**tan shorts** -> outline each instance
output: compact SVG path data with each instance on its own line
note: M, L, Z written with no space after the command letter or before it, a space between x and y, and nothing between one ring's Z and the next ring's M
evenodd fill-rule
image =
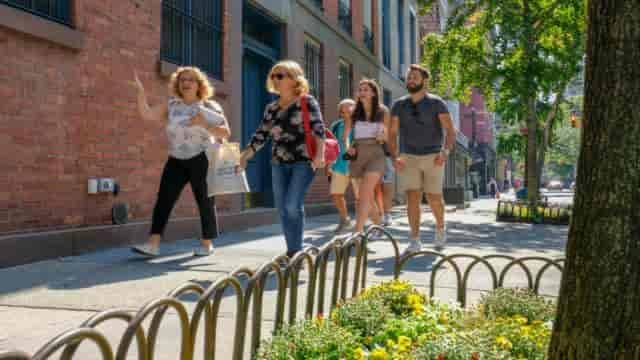
M422 191L428 194L442 194L445 170L445 166L436 166L434 162L438 154L420 155L401 154L400 157L406 159L406 164L403 170L398 172L398 180L399 188L403 191Z
M351 179L351 175L339 173L334 172L331 177L330 192L331 195L344 195L350 183L352 184L352 188L356 197L358 196L358 185L355 179Z
M358 179L363 177L367 173L378 173L382 176L385 171L385 156L383 148L375 139L359 139L355 141L357 148L357 159L349 162L349 170L352 177Z

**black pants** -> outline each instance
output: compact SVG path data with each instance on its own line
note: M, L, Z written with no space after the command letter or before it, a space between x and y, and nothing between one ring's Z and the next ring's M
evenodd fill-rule
M203 239L212 239L218 237L217 222L217 216L215 206L215 199L208 197L207 183L206 179L208 168L208 160L204 152L190 159L182 160L171 157L167 160L164 168L158 193L158 197L153 212L151 234L158 234L162 235L168 221L170 214L187 182L191 184L192 191L199 207Z

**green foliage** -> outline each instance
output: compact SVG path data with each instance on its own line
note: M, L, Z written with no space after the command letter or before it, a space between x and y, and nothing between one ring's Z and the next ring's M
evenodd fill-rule
M466 0L460 5L450 4L454 9L443 34L430 34L424 38L424 62L431 70L430 90L445 97L468 102L472 86L478 89L485 95L489 109L500 115L503 123L522 127L531 115L539 120L529 131L536 133L538 142L541 137L541 125L557 94L563 93L567 85L581 70L585 44L586 0ZM522 153L524 148L514 139L519 134L512 134L499 139L505 143L501 148L502 153L508 149ZM528 176L536 176L535 163ZM537 187L530 194L532 199L536 197ZM537 157L542 155L533 147ZM422 2L427 7L432 2Z
M381 299L359 298L347 302L341 305L332 312L331 319L338 325L347 329L356 335L364 338L373 336L382 329L386 321L390 317L391 312Z
M498 288L488 293L482 295L478 308L487 319L495 319L501 317L511 317L518 316L523 317L530 322L537 320L542 321L547 321L553 318L555 313L555 305L551 302L527 289Z
M451 360L512 359L544 359L550 338L550 320L553 312L550 303L526 290L512 289L496 289L483 296L480 305L469 311L463 310L456 304L429 299L406 282L392 281L376 285L332 311L331 319L318 318L284 326L271 340L263 342L255 359L262 360L336 359L361 360L425 360L442 359Z
M302 321L295 324L286 326L269 341L263 343L256 356L257 360L307 360L317 359L330 360L349 359L354 358L354 350L359 347L356 337L347 330L331 322L320 319Z

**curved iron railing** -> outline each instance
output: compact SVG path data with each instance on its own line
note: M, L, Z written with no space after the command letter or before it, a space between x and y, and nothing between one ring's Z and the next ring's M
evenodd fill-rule
M287 293L289 301L288 322L293 323L297 317L300 274L305 269L308 273L308 282L304 310L305 317L322 316L325 312L328 266L331 259L334 263L333 278L330 284L330 310L341 301L355 296L366 287L366 280L368 257L368 240L372 231L381 231L393 246L394 254L394 278L399 279L405 266L413 260L425 256L432 256L439 259L431 270L429 295L434 296L438 272L445 269L445 265L451 266L456 278L457 300L462 306L466 306L469 277L476 266L480 265L490 272L492 289L503 286L507 275L515 267L522 269L526 275L528 287L538 294L543 275L552 267L562 271L562 259L552 259L541 257L517 258L505 255L493 255L481 256L466 254L447 254L426 250L404 255L400 254L398 241L382 227L373 226L364 234L343 238L335 238L319 248L313 247L307 248L290 259L283 255L277 256L253 270L245 267L241 267L218 279L206 289L196 283L186 283L176 288L163 297L151 301L141 307L134 315L123 309L107 310L94 315L75 328L61 334L46 344L32 356L23 352L8 352L0 354L0 360L48 359L62 349L60 358L66 360L73 359L80 344L88 338L96 345L103 359L125 360L135 337L138 360L153 360L160 326L167 311L172 308L178 315L181 329L180 360L193 360L200 321L204 321L204 359L212 360L216 359L216 342L221 301L227 289L233 289L236 307L232 352L232 360L243 359L247 334L252 358L256 352L262 339L262 323L264 291L270 276L275 276L277 283L274 331L280 329L285 321ZM96 327L110 321L124 321L127 326L117 345L113 348L106 338ZM181 297L195 294L199 298L190 317ZM534 261L544 263L535 274L527 264ZM496 260L508 261L500 270L491 262ZM143 322L148 318L152 319L146 333L143 327ZM462 259L471 260L464 268L456 261ZM248 319L251 305L252 316L250 325Z

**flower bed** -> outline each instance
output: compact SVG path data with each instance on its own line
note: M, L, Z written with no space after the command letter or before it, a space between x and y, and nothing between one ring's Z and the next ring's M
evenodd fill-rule
M570 221L572 213L572 206L564 207L557 205L551 205L543 203L537 206L537 210L534 214L530 205L524 202L499 201L497 209L497 221L508 222L519 222L543 224L568 225Z
M552 303L524 289L498 289L483 295L478 305L470 310L461 309L458 305L427 298L406 282L392 281L367 288L356 298L341 304L326 318L320 317L285 326L271 340L263 342L257 354L259 360L321 359L436 360L503 359L544 359L551 335L551 321L556 308Z

